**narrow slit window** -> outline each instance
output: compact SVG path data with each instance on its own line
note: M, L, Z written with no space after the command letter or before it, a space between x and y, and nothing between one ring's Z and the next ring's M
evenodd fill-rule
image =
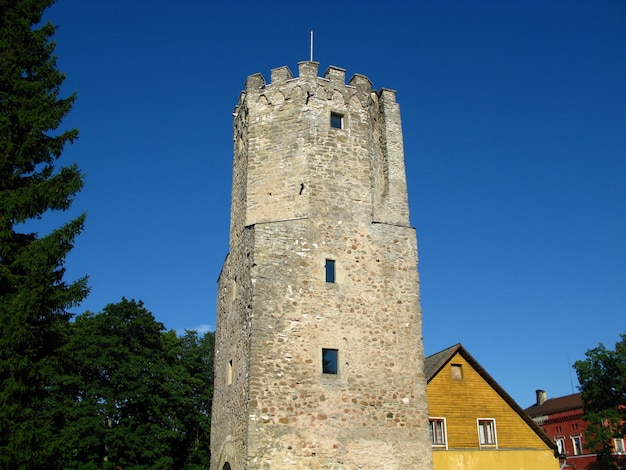
M232 384L233 380L233 361L231 360L229 360L227 374L227 384L230 385Z
M331 112L330 117L330 124L332 128L343 129L343 115L335 112Z
M322 349L322 372L325 374L331 374L335 375L338 374L338 349Z
M327 283L335 283L335 260L330 259L326 259L325 266L325 279Z

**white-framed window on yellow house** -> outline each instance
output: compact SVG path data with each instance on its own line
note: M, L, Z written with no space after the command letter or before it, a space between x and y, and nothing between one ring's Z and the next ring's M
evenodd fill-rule
M431 442L434 447L445 447L447 450L447 445L446 425L445 418L437 417L429 417L430 430Z
M497 443L496 424L495 419L491 418L478 418L477 421L479 443L481 447L497 447Z
M573 445L573 449L574 455L582 455L583 453L582 440L582 436L580 435L574 435L576 436L571 436L572 443Z
M615 438L614 441L614 451L617 453L626 453L626 449L625 445L624 438Z

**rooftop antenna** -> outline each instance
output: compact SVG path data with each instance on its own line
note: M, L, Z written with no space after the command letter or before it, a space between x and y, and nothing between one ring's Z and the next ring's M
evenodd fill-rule
M310 62L313 62L313 30L311 30L310 33Z
M574 394L574 387L572 375L572 370L573 368L570 362L569 353L567 353L567 358L569 373L570 382L572 394Z

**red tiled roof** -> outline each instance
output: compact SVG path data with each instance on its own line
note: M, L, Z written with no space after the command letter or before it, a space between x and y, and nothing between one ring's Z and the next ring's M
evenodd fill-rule
M547 400L541 405L536 404L530 407L525 410L528 415L532 417L543 416L566 411L582 409L581 393L574 394Z

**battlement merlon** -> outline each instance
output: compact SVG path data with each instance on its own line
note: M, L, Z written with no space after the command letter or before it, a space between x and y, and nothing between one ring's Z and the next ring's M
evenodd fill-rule
M370 80L364 75L356 73L352 77L349 82L350 85L356 88L359 93L370 94L372 89L372 84Z
M286 65L281 67L277 68L271 70L271 83L273 84L285 82L293 79L293 75L290 69Z
M396 90L391 89L387 88L381 88L380 92L378 93L381 101L383 101L386 103L395 103L396 101Z
M327 70L324 75L324 78L329 81L333 85L345 85L345 77L346 73L345 69L333 66L329 66Z
M245 91L252 90L257 90L263 88L266 84L264 77L260 73L256 73L247 77L245 84Z

